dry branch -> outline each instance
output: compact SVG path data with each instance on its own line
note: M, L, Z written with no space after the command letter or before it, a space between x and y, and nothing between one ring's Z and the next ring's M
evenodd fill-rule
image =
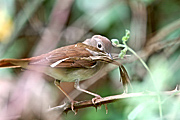
M166 91L159 93L153 92L149 92L133 93L125 93L118 95L110 96L99 99L96 100L94 105L92 102L92 100L79 101L74 104L74 110L77 110L83 108L89 107L93 107L98 108L96 107L103 105L101 104L105 104L115 102L122 99L127 98L144 97L155 97L160 94L161 95L170 95L168 96L180 95L180 92L176 86L176 89L171 91ZM51 108L48 109L48 112L58 110L60 114L61 113L71 111L71 104L69 103L65 103L62 105Z
M148 45L161 40L174 31L180 28L180 19L178 19L173 22L167 25L160 30L159 30L157 34L148 40L149 42L146 44Z

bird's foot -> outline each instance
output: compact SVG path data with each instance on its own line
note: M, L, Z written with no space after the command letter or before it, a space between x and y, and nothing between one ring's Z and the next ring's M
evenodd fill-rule
M71 101L71 109L74 113L76 115L78 111L78 109L75 110L74 108L74 104L78 102L79 101Z
M92 103L95 105L96 104L96 100L99 99L103 98L99 95L97 96L96 97L92 99ZM108 113L108 109L107 104L104 104L106 112L106 115ZM101 108L101 104L99 107Z
M97 99L99 99L103 98L99 95L94 98L92 98L92 104L93 102L94 106Z

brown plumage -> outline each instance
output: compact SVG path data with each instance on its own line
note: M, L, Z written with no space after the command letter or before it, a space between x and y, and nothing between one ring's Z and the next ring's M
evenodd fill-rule
M77 57L81 58L82 57L86 57L93 56L93 54L86 50L89 49L93 51L101 52L105 54L104 52L100 50L95 47L87 45L83 43L78 43L74 45L71 45L59 48L52 51L51 52L34 57L22 59L6 59L0 60L0 67L3 68L10 68L23 67L23 68L27 66L28 65L38 65L49 66L55 62L56 62L59 60L65 59L66 58L70 58L67 60L65 60L56 66L55 67L65 68L74 67L74 68L81 67L89 67L93 66L96 62L95 61L79 60L73 60L73 58L77 58Z
M82 68L82 73L84 69L85 70L90 69L88 70L90 74L91 75L87 75L87 77L83 76L78 79L82 80L86 79L98 72L103 64L103 60L99 59L95 60L91 60L90 57L91 56L102 56L109 57L111 59L109 56L109 52L110 52L112 46L110 41L105 37L99 35L95 35L90 39L85 40L83 43L79 43L72 45L62 47L54 50L48 53L38 56L29 58L21 59L6 59L0 60L0 68L14 68L21 67L27 69L36 70L34 71L42 72L55 78L64 81L75 81L69 79L73 78L74 74L71 75L73 77L70 77L70 74L63 71L71 71L72 73L78 71ZM43 71L38 71L40 70L36 68L39 67L37 68L43 67ZM70 70L68 69L73 69L74 70ZM86 58L90 59L89 61L88 59ZM76 74L75 77L76 79Z

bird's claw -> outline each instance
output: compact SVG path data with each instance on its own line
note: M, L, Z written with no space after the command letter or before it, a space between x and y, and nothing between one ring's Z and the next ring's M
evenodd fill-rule
M76 115L78 111L78 109L74 110L74 104L78 102L76 101L71 101L71 109L74 113Z
M101 99L103 97L99 96L94 97L96 98L92 98L92 102L95 106L96 103L95 103L97 99Z
M103 97L99 96L96 96L96 97L92 99L92 103L95 105L97 103L95 103L97 99L101 99ZM106 115L108 113L108 109L107 104L103 104L105 105ZM101 104L99 107L101 108Z

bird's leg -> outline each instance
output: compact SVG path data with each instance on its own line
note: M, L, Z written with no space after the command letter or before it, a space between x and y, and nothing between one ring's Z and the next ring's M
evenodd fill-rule
M78 79L76 80L75 81L74 87L78 90L82 92L84 92L91 95L96 97L97 99L102 98L100 95L93 93L89 91L85 90L81 88L80 89L79 80ZM95 101L92 100L93 104L95 104Z
M71 108L74 113L77 114L77 111L74 111L74 105L75 101L64 91L60 85L60 81L55 80L54 83L57 87L58 89L62 91L64 95L68 98L71 103Z
M96 97L92 99L92 103L95 104L95 101L98 99L102 98L100 95L93 93L89 91L85 90L81 88L80 87L79 83L79 79L76 79L75 82L74 87L78 90L82 92L84 92L93 96L94 96ZM105 105L106 113L108 112L107 104L103 104Z
M58 89L62 91L65 96L71 101L73 101L73 99L64 91L60 85L60 81L55 80L54 83L56 86L57 88L58 86Z

